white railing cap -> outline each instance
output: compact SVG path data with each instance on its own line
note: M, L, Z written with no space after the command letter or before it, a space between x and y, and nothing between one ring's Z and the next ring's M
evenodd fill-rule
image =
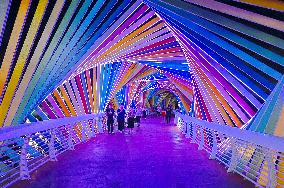
M176 113L176 115L180 116L182 118L187 122L192 122L197 124L203 127L214 130L227 135L231 137L234 137L245 141L271 149L275 150L279 152L284 152L284 138L279 137L262 133L241 129L236 127L232 127L215 123L197 119L189 116L188 115L184 115L180 113Z
M14 138L35 133L38 132L43 131L54 128L59 126L66 125L74 123L81 121L92 119L97 117L101 117L105 114L102 113L98 113L100 114L88 114L79 116L69 117L60 118L56 119L52 119L43 121L28 123L2 128L0 128L0 141L4 141L5 140Z

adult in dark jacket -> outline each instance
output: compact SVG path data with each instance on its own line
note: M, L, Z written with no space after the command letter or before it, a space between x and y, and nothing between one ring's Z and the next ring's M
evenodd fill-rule
M125 115L126 113L123 105L121 105L119 109L117 111L117 117L118 129L119 131L123 131L124 129L125 119Z
M133 108L132 107L129 111L128 116L128 123L129 133L132 134L133 132L135 117L135 112Z
M166 112L166 123L169 124L170 123L172 110L170 107L167 107Z
M114 128L113 126L114 124L114 118L115 112L113 108L111 102L106 110L107 121L107 125L108 133L115 133L113 132Z

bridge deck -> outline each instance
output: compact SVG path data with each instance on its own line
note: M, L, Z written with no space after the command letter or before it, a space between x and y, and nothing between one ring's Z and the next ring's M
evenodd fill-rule
M118 133L113 135L101 134L90 141L76 146L76 151L68 151L58 157L58 162L49 162L40 169L33 173L30 181L22 181L14 185L13 187L90 187L111 187L120 188L135 187L156 188L161 187L165 188L202 187L211 188L215 187L242 188L254 187L250 182L246 181L239 175L227 173L223 165L214 160L209 160L206 152L197 150L197 145L188 143L190 141L183 136L175 125L165 125L161 118L143 120L140 128L135 127L133 135Z

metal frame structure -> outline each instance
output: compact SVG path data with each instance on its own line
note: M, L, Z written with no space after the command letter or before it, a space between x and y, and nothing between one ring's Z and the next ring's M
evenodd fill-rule
M279 137L268 135L232 127L222 125L210 122L199 120L190 116L181 114L177 112L175 117L175 121L180 130L183 132L188 139L189 137L192 143L198 144L198 150L204 150L209 153L211 159L215 159L226 166L229 172L236 172L253 183L258 187L281 187L284 180L284 153L284 144L283 146L284 139Z
M84 142L96 136L96 134L102 131L102 118L103 114L89 114L76 117L71 117L52 120L20 125L11 127L3 128L0 131L0 144L1 142L0 155L1 159L0 166L0 187L7 187L19 180L30 179L30 173L49 161L57 161L57 156L68 150L74 150L74 146L82 142Z

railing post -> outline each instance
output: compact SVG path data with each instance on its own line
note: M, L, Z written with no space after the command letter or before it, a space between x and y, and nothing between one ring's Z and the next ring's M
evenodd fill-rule
M85 133L87 137L87 139L90 138L90 129L89 120L85 120L84 123L85 129Z
M266 159L268 167L268 181L266 187L268 188L272 188L276 187L277 184L276 179L276 175L275 164L273 158L273 151L272 151L268 149L266 153Z
M50 130L50 134L49 149L49 156L51 161L57 161L55 152L56 152L54 145L55 137L54 133L54 129L52 129Z
M184 121L183 126L183 134L186 134L187 129L186 131L187 127L187 123L188 122Z
M96 117L95 119L94 117L91 131L92 133L92 137L96 137L95 129L96 123Z
M186 128L187 126L186 130L187 130L186 134L186 138L190 138L190 123L186 123Z
M211 153L209 158L211 159L215 159L216 158L217 150L217 140L216 135L214 130L211 130L211 133L213 137L213 140Z
M196 134L197 129L195 123L192 123L192 127L193 135L192 139L190 143L196 143L197 132Z
M183 120L184 119L180 118L179 123L179 128L182 133L183 130L183 126L182 128L183 124Z
M28 171L27 156L27 148L29 143L29 139L30 138L27 137L23 138L24 143L21 149L20 162L20 178L23 180L30 179L29 170Z
M182 132L182 125L183 119L180 117L179 116L178 123L178 127Z
M98 131L99 133L103 133L103 129L101 119L101 117L99 116L97 121Z
M198 150L202 150L204 146L204 131L202 126L200 126L200 127L201 141L200 139Z
M85 123L85 119L82 123L81 121L82 128L82 132L81 130L82 136L82 141L85 142L86 142L87 138L86 137L86 130L85 125L86 127Z
M70 150L74 150L73 137L73 127L71 123L68 127L68 133L69 131L68 138L68 149Z
M176 112L175 114L174 120L174 124L176 124L177 126L178 122L178 117Z
M236 138L232 138L231 142L232 141L231 145L232 153L232 154L228 170L226 171L229 172L233 172L237 166L238 160L238 155L237 146L237 142Z
M183 120L182 127L182 133L185 134L186 134L186 127L187 123Z
M182 133L183 128L182 130L182 125L183 119L179 118L178 123L178 127Z

